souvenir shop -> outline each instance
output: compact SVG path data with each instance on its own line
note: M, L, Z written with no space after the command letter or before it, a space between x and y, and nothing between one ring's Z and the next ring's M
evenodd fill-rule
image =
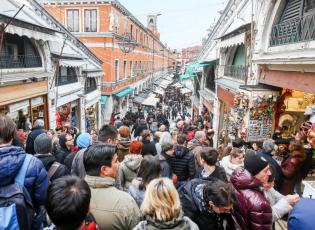
M71 126L75 127L80 128L80 116L79 99L65 104L57 108L56 117L56 126L59 127L67 127Z

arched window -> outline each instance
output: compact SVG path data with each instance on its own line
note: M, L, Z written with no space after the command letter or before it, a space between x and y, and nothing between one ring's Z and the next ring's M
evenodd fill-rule
M96 80L93 78L87 78L85 82L85 92L86 94L91 92L97 89L97 87Z
M237 47L233 60L232 65L245 65L245 46L243 45L241 45Z
M0 68L28 68L41 67L42 63L41 58L37 50L30 39L24 36L22 37L16 35L5 33L3 42L3 46L0 53Z

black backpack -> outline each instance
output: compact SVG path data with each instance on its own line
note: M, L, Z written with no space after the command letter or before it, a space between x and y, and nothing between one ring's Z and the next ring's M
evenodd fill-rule
M19 229L27 230L31 230L34 214L34 210L31 197L24 185L24 181L27 169L28 169L30 161L33 157L27 153L25 159L15 179L14 183L4 186L0 187L0 230L21 230Z

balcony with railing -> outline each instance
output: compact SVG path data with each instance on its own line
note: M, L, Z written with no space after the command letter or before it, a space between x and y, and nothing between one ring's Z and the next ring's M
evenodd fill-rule
M28 68L41 67L42 65L41 57L40 56L28 55L0 55L0 69L4 69L23 68Z
M311 14L304 15L303 17L296 17L286 21L280 23L273 26L271 34L270 42L270 46L274 46L303 42L315 40L315 13L311 13Z
M228 65L224 66L224 76L228 77L241 81L245 81L246 79L247 71L245 66L243 65Z

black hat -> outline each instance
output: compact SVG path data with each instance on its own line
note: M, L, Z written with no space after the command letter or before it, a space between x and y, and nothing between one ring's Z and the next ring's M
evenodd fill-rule
M247 155L249 156L245 157L244 164L244 168L248 171L249 171L252 176L254 176L258 174L261 171L268 166L268 162L262 157L260 157L256 155Z

